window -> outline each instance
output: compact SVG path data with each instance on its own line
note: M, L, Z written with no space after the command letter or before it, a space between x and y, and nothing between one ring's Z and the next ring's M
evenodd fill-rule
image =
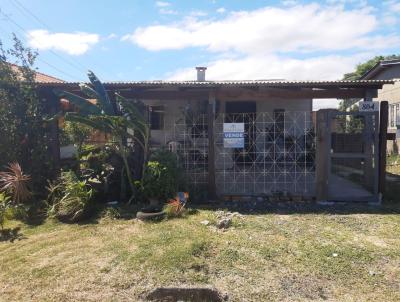
M398 103L396 104L390 104L389 107L389 126L393 128L394 127L396 127L398 122L400 122L400 115L399 117L400 111L400 104Z
M151 125L150 129L153 130L162 130L164 127L164 106L151 106L150 109L150 121Z

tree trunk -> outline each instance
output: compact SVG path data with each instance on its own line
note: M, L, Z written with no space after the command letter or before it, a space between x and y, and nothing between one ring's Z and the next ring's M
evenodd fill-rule
M131 191L131 196L128 202L128 204L130 204L134 198L135 188L131 171L129 167L128 159L127 158L125 148L121 140L119 143L121 151L121 156L123 160L125 167L126 172L129 184Z

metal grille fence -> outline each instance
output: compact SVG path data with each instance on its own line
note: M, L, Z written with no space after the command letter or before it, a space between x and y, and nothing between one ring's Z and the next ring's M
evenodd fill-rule
M215 168L217 193L221 195L271 195L275 194L313 196L315 192L315 133L311 112L281 112L276 112L225 114L218 114L214 122L215 148ZM165 124L162 133L162 138L152 133L153 139L160 141L170 150L177 153L181 165L185 171L187 181L197 189L204 188L208 181L208 134L207 115L200 114L194 116L178 118L171 124ZM224 148L223 137L223 123L244 123L244 136L245 143L244 148Z
M185 180L192 188L192 189L197 191L206 190L205 186L208 184L208 138L207 115L203 114L197 115L189 115L180 118L172 119L171 123L165 123L163 132L161 130L159 135L153 131L151 140L160 142L171 151L177 154L179 164L183 169L185 173ZM153 143L152 148L162 147Z
M219 114L215 122L216 148L216 181L218 193L224 195L228 194L249 195L271 195L275 194L313 196L315 189L315 134L311 112L296 112L274 111L276 112ZM244 148L238 149L230 149L224 148L223 123L244 123Z

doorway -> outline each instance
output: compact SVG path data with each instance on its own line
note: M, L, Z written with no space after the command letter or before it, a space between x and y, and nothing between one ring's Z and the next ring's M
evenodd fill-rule
M227 123L244 123L244 148L235 148L233 154L233 158L235 163L239 163L243 164L248 163L254 163L256 151L255 153L256 143L255 145L256 134L254 122L256 118L257 107L256 106L256 102L252 101L233 101L225 103L225 111L226 112L224 122Z

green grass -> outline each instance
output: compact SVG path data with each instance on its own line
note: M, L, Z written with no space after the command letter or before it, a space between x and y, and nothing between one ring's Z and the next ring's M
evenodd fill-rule
M301 214L268 214L246 215L225 232L200 224L204 219L215 220L213 211L201 210L195 214L182 218L154 223L144 223L133 220L102 220L89 224L62 224L48 221L39 226L31 227L13 221L8 223L8 227L21 226L22 237L12 242L6 241L0 242L0 301L136 301L145 292L159 286L192 285L210 285L228 293L232 301L300 301L319 300L342 301L400 301L400 218L399 214L381 213L369 214L365 213L343 214L323 213Z

